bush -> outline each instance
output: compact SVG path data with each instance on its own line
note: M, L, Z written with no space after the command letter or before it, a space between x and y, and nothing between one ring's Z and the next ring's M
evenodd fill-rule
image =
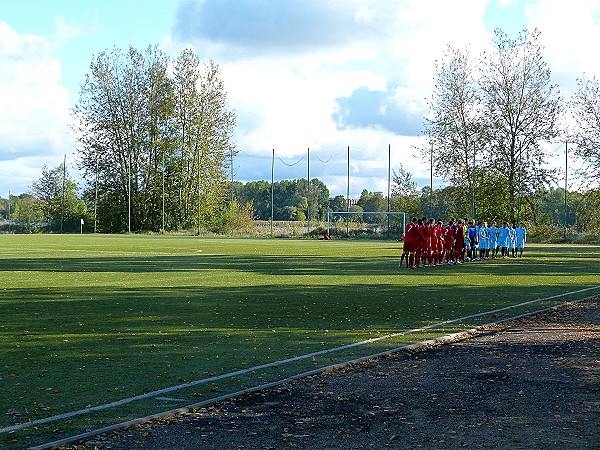
M567 227L566 232L564 226L547 224L532 224L528 226L528 241L538 243L543 243L554 244L561 243L584 244L600 244L600 234L585 232L579 232L573 227Z

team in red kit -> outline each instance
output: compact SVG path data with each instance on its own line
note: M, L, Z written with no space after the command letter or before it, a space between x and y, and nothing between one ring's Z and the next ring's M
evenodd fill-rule
M478 225L474 219L469 222L465 219L455 220L451 218L445 226L442 220L413 218L405 227L404 244L399 267L405 263L407 268L420 268L426 266L435 266L443 264L461 264L466 261L484 259L495 259L499 252L502 251L502 258L507 258L511 249L513 257L522 256L526 238L526 229L522 223L516 230L511 224L504 223L502 227L496 227L495 221L489 228L487 222ZM509 236L504 240L503 235Z

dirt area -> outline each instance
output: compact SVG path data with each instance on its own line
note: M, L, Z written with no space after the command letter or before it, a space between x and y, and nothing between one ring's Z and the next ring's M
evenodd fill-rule
M63 447L67 449L220 449L307 449L420 448L437 449L470 448L505 449L600 449L600 300L595 299L485 329L467 339L439 345L428 346L294 382L173 418L156 421L115 433L95 437L86 442Z

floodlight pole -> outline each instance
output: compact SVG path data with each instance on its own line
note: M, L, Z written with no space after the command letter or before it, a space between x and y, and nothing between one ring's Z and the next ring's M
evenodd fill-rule
M201 232L201 183L200 160L200 149L198 149L197 156L197 181L198 189L197 193L198 209L198 226L197 235L200 236Z
M473 158L472 179L472 218L474 219L476 215L475 206L475 176L476 154L476 146L474 141L473 146Z
M272 153L272 171L271 176L272 174L271 181L271 216L270 225L271 237L273 237L273 227L274 205L274 193L273 189L274 185L274 165L275 155L275 151L273 148Z
M164 234L165 230L165 158L164 149L163 147L162 162L162 231Z
M519 226L520 222L521 206L522 184L522 177L523 179L522 170L522 159L523 145L521 141L519 139L519 180L519 184L517 212L517 220L515 226L515 227Z
M433 217L432 206L433 183L433 155L434 145L432 140L431 144L430 159L430 185L429 202L429 206L430 218Z
M349 196L350 186L350 146L348 146L347 149L347 211L349 211L350 207L350 200Z
M132 166L131 161L131 156L129 153L128 158L128 233L131 233L131 170Z
M308 148L307 151L307 232L310 233L310 192L311 194L310 185L310 148Z
M234 235L234 217L235 213L234 208L234 157L234 150L231 146L230 162L231 166L231 188L230 199L231 221L231 234Z
M566 242L567 234L568 209L567 197L568 181L568 140L565 143L565 178L564 201L564 207L565 211L564 220L564 238Z
M96 153L96 163L95 184L95 192L94 213L94 234L98 233L97 232L97 213L98 191L98 176L99 164L97 150Z
M64 225L65 203L65 190L66 168L66 154L64 156L63 165L63 169L62 190L62 201L61 228L61 233L63 233Z
M350 146L348 146L347 149L347 212L349 212L350 206L350 200L349 196L350 186ZM349 235L349 225L348 221L346 221L347 227L347 235Z
M391 144L388 144L388 200L387 209L388 213L391 211ZM387 225L388 233L390 230L390 219L388 214L387 222L388 222L388 227Z

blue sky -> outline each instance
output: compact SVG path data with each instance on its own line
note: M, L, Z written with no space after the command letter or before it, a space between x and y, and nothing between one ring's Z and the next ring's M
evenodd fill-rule
M488 47L495 27L514 35L524 28L540 30L548 64L565 97L571 94L577 76L600 76L600 66L593 43L600 42L600 0L489 0L257 0L2 0L0 15L0 196L28 191L32 181L40 177L43 164L56 168L66 154L69 170L76 176L77 146L69 130L69 108L78 102L79 89L94 54L116 46L124 50L130 45L140 49L157 44L174 58L184 47L192 47L203 61L214 60L221 68L231 108L237 112L238 122L235 138L240 154L236 161L236 180L271 179L271 149L276 149L275 178L301 178L307 175L307 151L310 147L310 175L324 180L333 195L347 193L347 149L350 145L350 194L357 197L362 189L387 192L388 145L391 149L392 169L402 163L420 185L429 184L428 164L419 158L415 147L423 145L422 126L433 84L434 61L440 58L447 44L464 49L468 44L475 55Z

